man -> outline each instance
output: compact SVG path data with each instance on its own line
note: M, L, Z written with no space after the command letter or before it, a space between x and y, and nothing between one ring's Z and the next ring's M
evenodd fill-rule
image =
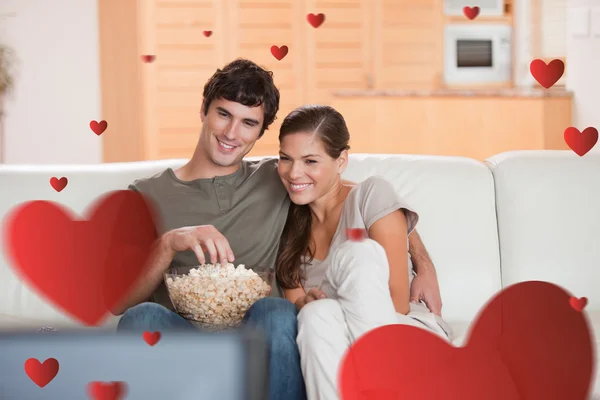
M114 314L123 314L118 330L165 331L172 329L192 329L191 324L174 311L163 282L163 273L171 266L196 266L205 262L219 262L274 267L280 237L287 218L289 199L276 171L277 158L251 162L242 160L274 120L279 107L279 92L273 81L272 74L248 60L237 59L216 72L205 84L200 115L202 126L198 143L190 161L176 170L168 169L151 177L136 180L129 188L139 191L153 202L160 217L158 224L159 235L151 259L151 265L143 282ZM297 344L297 310L295 305L275 295L256 302L245 315L244 322L263 328L270 351L270 399L302 399L306 397ZM435 272L419 240L410 244L416 271L414 298L429 301L441 310ZM274 294L281 295L275 286Z

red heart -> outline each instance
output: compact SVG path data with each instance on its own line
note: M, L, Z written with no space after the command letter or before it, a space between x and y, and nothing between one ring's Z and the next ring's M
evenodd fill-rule
M127 296L143 273L155 238L154 214L142 195L132 190L121 190L105 196L93 205L89 221L74 221L64 207L48 201L29 201L10 211L5 224L5 252L14 263L13 268L29 285L54 304L83 323L96 326Z
M141 59L144 63L151 63L155 60L156 56L154 55L143 55L142 54Z
M570 127L565 130L564 135L564 140L573 151L580 156L583 156L593 148L597 142L599 137L598 131L593 127L588 127L581 132L576 128Z
M372 330L357 340L347 353L341 365L340 376L340 391L344 400L361 400L361 392L379 390L391 394L395 389L405 399L436 400L480 399L493 400L541 399L549 400L584 399L591 386L594 362L591 330L583 314L574 311L569 304L570 295L558 286L546 282L532 281L509 286L487 304L474 322L465 347L454 347L432 333L412 326L402 325L389 325Z
M24 365L25 371L29 378L35 383L39 386L43 388L55 378L58 373L59 369L59 364L57 360L53 358L48 358L42 363L35 358L29 358Z
M563 75L565 66L562 60L558 59L554 59L547 65L543 60L539 59L534 59L530 64L530 71L532 75L540 85L547 89L553 86Z
M116 400L125 396L127 387L125 382L102 382L96 381L88 383L88 394L93 397L94 400Z
M480 11L480 9L478 6L470 7L466 6L463 8L463 12L466 17L471 20L472 20L478 16Z
M308 21L314 28L318 28L325 20L325 16L322 12L317 15L313 14L314 13L310 13L306 16Z
M586 306L588 301L586 297L583 297L579 299L575 297L571 297L569 301L572 308L579 312L581 312L585 306Z
M281 60L287 55L288 51L288 47L284 45L284 46L279 47L274 45L271 48L271 52L274 57L279 60Z
M143 338L146 342L148 345L153 346L159 341L161 337L161 333L157 331L158 332L153 332L145 331L143 334Z
M205 37L210 37L212 35L212 31L208 30L204 30L203 33Z
M367 231L364 229L356 228L352 228L350 229L346 229L346 235L349 240L354 241L361 241L365 239L368 235L367 236Z
M54 191L60 192L67 186L68 182L67 178L63 177L59 179L55 177L51 177L50 182L51 186L56 190Z
M398 390L386 388L376 388L378 389L362 390L360 398L362 400L394 400L403 399L403 398Z
M95 134L97 135L101 135L107 128L107 122L104 120L98 122L94 120L90 122L90 127Z

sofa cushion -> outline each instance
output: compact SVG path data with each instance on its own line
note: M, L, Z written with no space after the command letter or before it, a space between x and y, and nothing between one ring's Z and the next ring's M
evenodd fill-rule
M403 197L419 212L421 218L417 228L436 266L444 304L443 315L447 321L470 321L487 300L500 289L499 261L492 176L489 170L481 163L466 158L402 155L353 154L343 178L355 181L361 181L372 175L380 175L389 180ZM9 209L22 202L34 199L50 200L64 205L81 215L96 198L110 190L123 189L135 179L157 173L168 167L177 168L187 160L169 160L89 165L4 165L0 166L0 187L14 188L0 197L0 217L4 218ZM0 256L0 313L38 321L51 325L53 320L60 321L67 317L46 302L20 281L8 264L1 251ZM48 183L52 176L69 178L68 186L58 194Z
M600 310L600 298L598 290L600 283L600 198L600 154L589 153L582 158L571 151L519 151L500 154L487 160L495 178L497 210L503 285L507 286L521 281L538 280L551 282L561 286L578 297L588 296L588 310Z
M471 321L487 301L501 289L500 266L494 198L494 186L490 170L482 163L467 158L434 156L404 155L352 154L343 178L355 182L361 181L370 176L379 175L390 181L402 198L419 213L420 218L416 227L436 267L442 298L444 319L453 324Z
M184 164L187 160L163 160L128 163L113 163L82 165L0 165L0 188L7 188L0 197L0 217L3 221L10 210L19 204L33 199L40 200L47 200L61 204L72 210L79 218L97 198L109 191L124 189L137 178L157 173L168 167L177 167ZM28 286L24 284L9 265L3 247L0 251L0 314L20 318L20 322L54 326L52 323L76 324L61 311L43 299ZM68 185L60 192L56 192L49 183L51 177L64 177L68 178ZM0 230L0 242L4 242L3 238L4 230Z
M519 151L500 154L486 160L494 175L496 186L496 198L502 267L502 278L504 286L524 281L537 280L550 282L560 286L575 296L588 298L588 304L585 310L588 314L595 341L596 359L593 389L594 399L600 400L600 298L598 289L600 285L600 244L600 154L589 153L582 158L571 151Z

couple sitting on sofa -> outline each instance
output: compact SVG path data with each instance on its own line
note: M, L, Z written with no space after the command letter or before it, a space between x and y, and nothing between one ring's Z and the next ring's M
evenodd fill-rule
M379 326L400 323L422 327L448 340L450 333L441 316L441 301L435 271L414 228L419 216L397 196L391 184L379 177L371 177L360 183L342 181L341 175L348 163L349 135L343 116L328 106L303 106L290 113L280 126L280 159L242 160L274 120L279 107L279 92L270 73L248 60L239 59L218 70L205 85L201 110L202 127L197 147L189 162L176 170L168 169L151 177L136 180L130 187L150 198L160 216L159 233L147 277L116 314L123 314L117 330L164 331L171 329L195 329L189 322L174 312L162 279L164 271L171 266L194 266L205 262L271 266L276 269L277 282L285 298L269 297L256 302L244 316L244 323L264 329L270 353L270 399L337 399L337 375L339 363L351 343L364 333ZM369 239L348 242L345 230L351 228L367 229Z

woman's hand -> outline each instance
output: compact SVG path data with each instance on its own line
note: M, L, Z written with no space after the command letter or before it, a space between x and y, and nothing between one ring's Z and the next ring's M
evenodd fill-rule
M300 310L307 304L315 300L327 298L327 295L321 290L317 288L313 288L309 290L305 296L302 296L296 300L295 304L298 309L299 310Z

